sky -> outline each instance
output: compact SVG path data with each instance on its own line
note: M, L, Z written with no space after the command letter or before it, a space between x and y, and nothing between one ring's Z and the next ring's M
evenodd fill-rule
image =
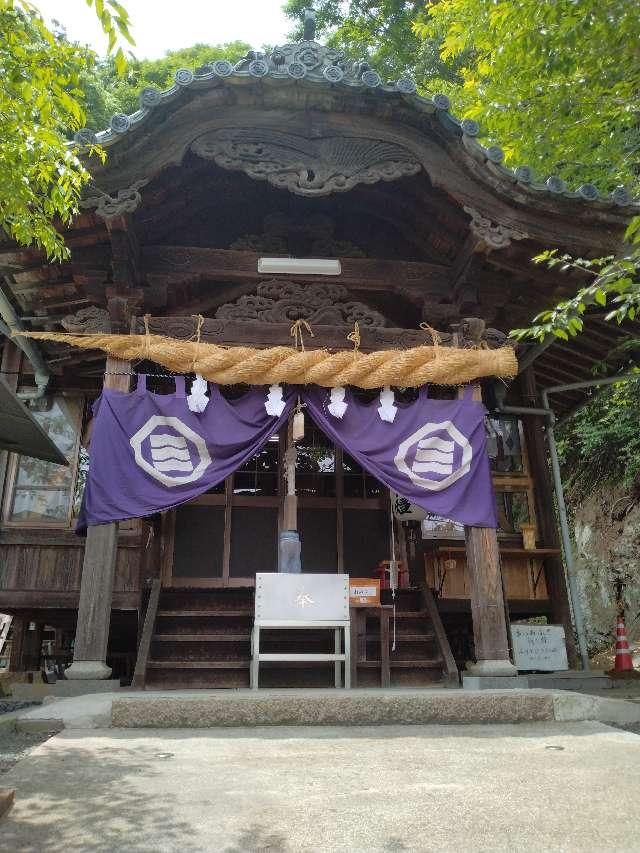
M258 50L265 44L274 45L285 43L292 24L281 11L284 0L176 0L120 0L128 11L132 22L131 33L137 44L132 50L138 59L159 58L168 50L174 50L200 43L218 44L242 39ZM107 40L101 29L93 9L88 7L85 0L33 0L46 20L55 19L63 25L70 39L90 46L100 55L106 53Z

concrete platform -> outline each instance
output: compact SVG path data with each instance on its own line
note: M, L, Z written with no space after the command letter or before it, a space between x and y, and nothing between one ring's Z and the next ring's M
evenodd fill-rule
M514 853L575 853L579 851L637 852L640 829L637 802L640 785L640 737L598 724L585 722L508 725L331 727L182 730L105 729L91 732L66 731L42 744L4 776L3 783L16 789L15 805L0 824L1 850L29 853L311 853Z
M566 691L527 690L479 691L443 689L357 689L352 691L330 690L267 690L256 692L248 690L128 692L61 699L22 713L15 723L18 728L35 726L45 730L104 728L110 726L121 728L184 728L279 726L294 725L303 726L414 725L429 724L520 723L542 721L578 721L591 720L621 724L640 724L640 704Z
M112 693L120 690L120 681L116 679L97 680L69 680L61 679L52 684L42 682L36 683L11 683L11 697L16 699L39 700L49 696L61 698L99 693Z
M564 672L530 674L526 676L529 687L544 689L559 690L588 691L594 689L610 689L614 686L613 681L604 671L596 670L582 671L578 669Z

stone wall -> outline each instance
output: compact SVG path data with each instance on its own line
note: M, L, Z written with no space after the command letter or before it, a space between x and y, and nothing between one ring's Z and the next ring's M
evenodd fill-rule
M627 625L630 639L640 640L640 501L628 492L616 486L600 488L579 504L573 506L577 578L584 614L589 649L592 654L610 645L615 635L616 612L613 577L614 570L631 577L626 587Z

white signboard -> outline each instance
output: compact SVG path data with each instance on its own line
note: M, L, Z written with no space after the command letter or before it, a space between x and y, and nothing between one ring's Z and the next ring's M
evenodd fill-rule
M569 669L566 648L564 627L557 625L534 625L512 624L511 629L515 664L518 670L525 671L537 670L542 671L560 671Z
M396 491L391 491L393 514L396 519L409 521L408 520L422 521L427 514L425 510L412 503L406 498L400 495Z
M318 621L349 621L349 576L345 574L299 574L277 573L256 573L256 589L255 610L256 620L283 620L309 622Z
M464 539L464 527L463 525L433 513L428 513L421 524L422 536L423 539Z

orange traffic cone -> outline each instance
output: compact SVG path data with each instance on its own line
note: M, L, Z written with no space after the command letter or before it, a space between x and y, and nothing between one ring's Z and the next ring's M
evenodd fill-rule
M626 631L624 616L619 615L617 620L616 641L616 654L615 659L614 672L621 672L632 671L634 668Z

